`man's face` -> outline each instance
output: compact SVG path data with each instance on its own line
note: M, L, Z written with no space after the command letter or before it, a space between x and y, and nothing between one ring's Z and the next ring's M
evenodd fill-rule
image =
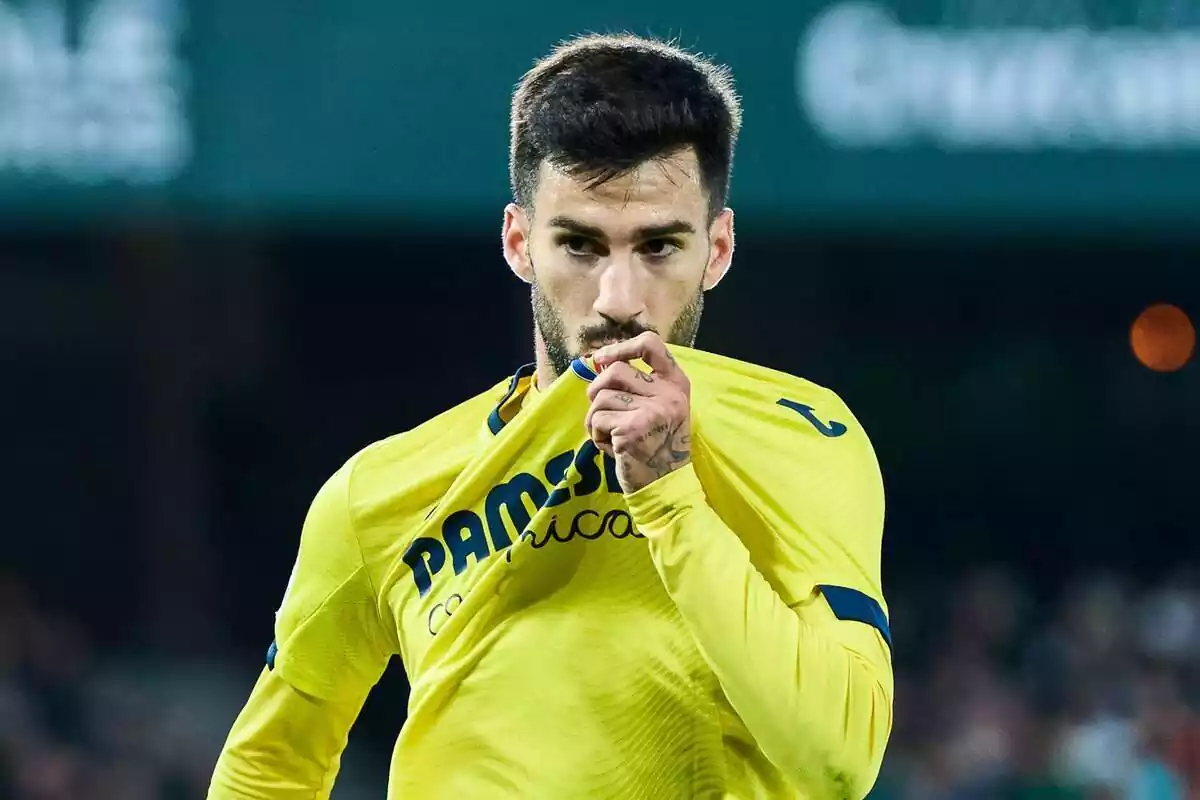
M732 251L732 213L726 210L709 224L708 204L694 153L689 151L647 162L629 174L595 187L543 163L533 206L533 218L514 205L506 209L504 240L506 257L516 273L531 284L538 345L556 375L564 373L576 356L589 354L609 342L627 339L647 330L655 331L674 344L693 345L700 318L704 291L716 285L728 267Z

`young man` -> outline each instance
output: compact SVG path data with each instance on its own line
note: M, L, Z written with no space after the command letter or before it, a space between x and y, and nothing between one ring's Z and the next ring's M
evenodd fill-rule
M388 796L410 798L861 798L875 781L891 726L890 633L878 581L884 498L878 465L865 435L836 395L802 380L692 349L705 293L723 278L733 253L732 213L725 205L740 112L727 71L666 44L626 36L581 38L559 48L525 76L513 99L510 174L516 202L506 207L502 246L510 268L532 288L536 361L508 381L425 424L359 452L321 489L312 505L265 668L215 767L211 798L310 798L329 794L351 724L393 653L402 655L412 686L410 706L394 752Z

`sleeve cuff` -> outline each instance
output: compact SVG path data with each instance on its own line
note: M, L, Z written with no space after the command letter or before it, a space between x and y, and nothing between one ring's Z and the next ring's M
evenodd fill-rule
M631 515L640 532L649 537L666 526L682 512L706 503L706 496L693 464L689 464L626 496L626 501Z

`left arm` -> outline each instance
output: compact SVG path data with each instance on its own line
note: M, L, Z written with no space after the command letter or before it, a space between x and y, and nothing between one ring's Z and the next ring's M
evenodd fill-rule
M710 506L691 461L690 384L660 339L651 333L600 350L594 357L600 375L588 389L592 403L585 425L596 444L616 458L618 474L637 528L646 536L659 574L730 702L765 755L811 798L862 798L869 792L878 774L891 728L893 683L886 621L878 604L856 589L819 586L793 567L782 577L790 604L752 562L747 547ZM847 516L854 530L829 530L834 538L878 543L882 525L882 488L877 497L845 498L853 504L881 512ZM784 514L777 532L781 540L796 539L795 514ZM624 363L640 358L653 370L648 374ZM794 499L779 495L772 499L788 507ZM873 455L869 466L878 474Z
M878 775L892 723L892 676L886 647L875 627L838 619L815 586L805 601L790 608L756 568L745 545L708 504L693 467L688 465L628 496L629 507L638 528L648 539L652 557L667 589L734 708L766 756L809 796L823 798L863 798Z

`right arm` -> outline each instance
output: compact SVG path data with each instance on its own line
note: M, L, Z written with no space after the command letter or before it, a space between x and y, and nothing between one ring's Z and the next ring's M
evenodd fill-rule
M210 800L224 800L228 798L264 800L309 800L328 797L333 787L349 732L363 703L324 701L303 693L265 667L233 726L215 769L208 796Z
M380 618L374 588L369 577L349 513L348 484L353 461L336 474L319 492L304 523L298 559L276 622L275 637L266 666L233 727L218 760L209 791L209 800L227 800L325 798L330 795L350 730L374 684L378 681L396 648Z

